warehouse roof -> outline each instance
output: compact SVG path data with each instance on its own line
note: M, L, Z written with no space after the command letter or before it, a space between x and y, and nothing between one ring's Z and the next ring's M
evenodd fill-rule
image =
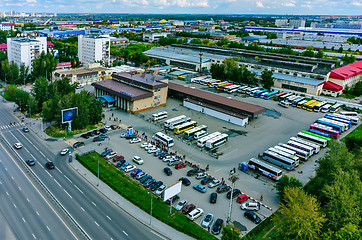
M353 63L333 70L332 70L330 75L329 78L339 79L341 80L345 80L360 74L362 74L362 61L360 61Z
M115 79L139 87L143 87L149 89L154 89L163 87L167 87L167 83L162 81L166 79L165 78L161 76L157 75L147 74L146 73L136 74L128 72L122 72L118 73L113 73L112 76Z
M149 56L151 56L150 55L155 57L168 58L178 60L200 64L200 57L198 56L182 54L175 53L175 51L171 50L168 51L166 48L155 47L155 48L148 50L143 53ZM209 62L212 60L206 57L202 57L202 62L204 63Z

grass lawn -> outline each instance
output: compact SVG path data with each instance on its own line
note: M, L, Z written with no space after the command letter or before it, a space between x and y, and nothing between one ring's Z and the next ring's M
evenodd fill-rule
M274 227L275 226L273 222L271 222L271 217L274 215L272 215L259 224L259 225L252 230L246 235L241 239L246 240L261 240L268 239L266 240L274 239L278 239L278 236Z
M347 138L356 138L354 139L362 138L362 124L360 125L346 136L343 140Z
M65 126L61 129L59 125L51 126L47 128L46 129L45 131L47 135L55 138L59 138L72 136L80 133L87 132L87 131L99 128L103 126L103 124L99 124L95 125L89 125L85 128L83 129L73 130L73 131L69 133L68 131L67 133L65 132L67 129L67 125L62 125Z
M112 165L108 163L96 152L93 152L83 156L77 156L78 161L95 175L98 173L98 160L99 162L99 174L101 180L122 196L149 214L150 211L150 196L147 189L143 187L130 177L119 170ZM203 239L207 240L216 239L213 235L206 231L195 223L189 220L180 212L172 209L172 214L169 216L169 206L156 196L153 195L152 216L167 224L177 230L197 239Z

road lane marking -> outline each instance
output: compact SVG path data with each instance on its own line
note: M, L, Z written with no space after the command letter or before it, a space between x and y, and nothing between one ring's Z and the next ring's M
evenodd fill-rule
M46 172L51 178L52 176L47 170Z
M11 177L14 181L14 177L12 176Z
M112 219L108 216L106 217L110 220Z
M129 235L123 230L123 233L127 236Z
M30 202L30 201L27 197L27 201Z
M99 225L95 220L95 224L99 227Z
M7 170L9 169L5 168L6 171L9 171Z
M55 178L54 181L60 186L58 187L62 187L57 181Z
M83 193L75 184L74 186L83 194Z
M85 211L82 207L80 208L84 211Z
M40 167L44 169L45 168L41 165L43 164L39 164Z
M39 217L40 215L37 210L36 213Z
M58 171L63 174L61 170L57 168Z
M63 189L67 194L71 199L73 197L64 189Z
M19 187L18 187L20 191L23 190Z
M49 227L50 226L46 226L49 231L51 231Z
M2 184L1 180L0 183L1 184Z
M33 233L32 235L35 240L36 238L36 237Z
M13 204L15 208L17 208L16 204Z
M92 201L92 203L95 207L97 205Z
M25 223L26 222L24 218L22 218L23 222Z
M9 194L10 193L6 192L7 196L9 196Z
M72 182L65 174L64 176L68 181L72 183Z

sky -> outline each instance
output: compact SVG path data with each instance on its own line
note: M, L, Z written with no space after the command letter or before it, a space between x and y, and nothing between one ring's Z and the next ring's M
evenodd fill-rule
M19 12L75 13L134 13L157 14L273 14L284 15L288 14L299 15L362 15L362 0L0 0L0 12L5 12L12 10Z

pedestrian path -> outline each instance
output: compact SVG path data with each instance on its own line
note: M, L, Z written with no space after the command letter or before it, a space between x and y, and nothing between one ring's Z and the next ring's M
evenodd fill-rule
M13 123L10 125L4 125L0 126L0 130L2 130L11 129L15 127L16 128L22 127L24 124L22 123L17 123L13 124Z

